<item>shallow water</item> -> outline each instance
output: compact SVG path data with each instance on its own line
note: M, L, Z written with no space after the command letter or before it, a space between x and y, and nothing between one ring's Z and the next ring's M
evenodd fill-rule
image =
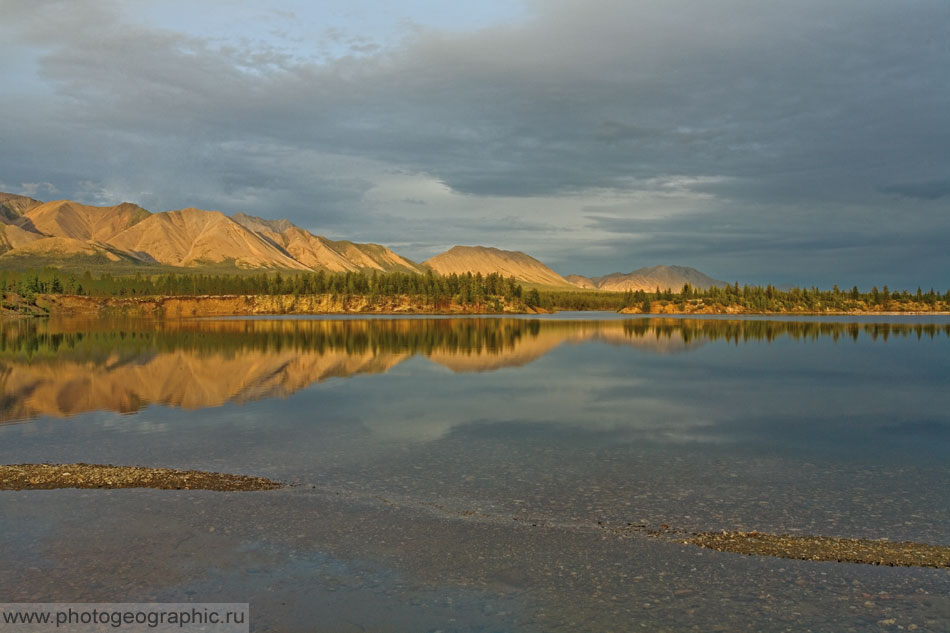
M950 318L837 320L597 319L585 314L542 319L285 319L4 323L0 332L0 462L88 462L192 468L275 477L295 485L278 491L243 493L136 490L71 490L0 493L0 590L7 601L112 602L147 601L250 602L253 631L397 631L703 631L950 630L950 572L750 557L695 548L637 533L621 538L612 531L629 523L691 531L726 529L950 543Z

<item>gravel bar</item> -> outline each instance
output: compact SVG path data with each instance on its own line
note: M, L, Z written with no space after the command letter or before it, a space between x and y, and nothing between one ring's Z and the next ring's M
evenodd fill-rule
M910 542L894 542L882 540L836 538L817 536L799 536L779 535L756 532L725 531L696 533L679 542L724 552L731 552L749 555L769 556L801 560L843 562L890 566L926 567L950 569L950 547Z
M71 488L92 488L107 489L130 488L149 488L175 490L253 491L279 488L283 484L266 478L191 470L182 470L136 466L122 466L76 463L72 464L30 464L0 465L0 490L33 490Z

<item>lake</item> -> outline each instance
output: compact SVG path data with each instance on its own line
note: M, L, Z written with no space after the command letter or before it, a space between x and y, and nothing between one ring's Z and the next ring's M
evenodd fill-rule
M250 602L252 631L781 631L950 630L950 571L807 561L716 552L650 534L729 530L950 544L950 318L728 319L627 318L587 312L541 318L341 318L162 321L9 320L0 326L0 463L77 462L187 468L271 477L292 484L279 490L235 493L186 490L75 490L0 492L0 593L6 602Z

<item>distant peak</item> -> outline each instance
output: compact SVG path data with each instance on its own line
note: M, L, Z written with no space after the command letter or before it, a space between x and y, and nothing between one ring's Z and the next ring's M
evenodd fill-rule
M12 193L0 192L0 203L5 201L18 200L37 204L41 204L43 202L30 197Z
M644 290L651 291L658 287L662 289L669 288L679 289L687 283L694 287L701 288L707 288L713 286L722 287L726 283L710 277L695 268L675 265L659 265L637 269L629 273L615 273L591 279L598 288L605 290L621 291L632 290Z
M184 218L205 218L210 219L212 218L219 221L223 219L231 220L223 212L215 210L206 210L193 207L187 207L181 209L165 212L168 216L177 215Z
M292 229L300 229L298 227L286 219L269 220L261 217L255 216L241 212L232 215L231 219L245 227L256 231L265 229L279 233Z
M452 252L472 250L491 251L498 251L501 250L494 247L490 247L479 245L467 246L469 245L456 245L450 248L448 252Z
M521 251L508 250L500 249L496 247L479 245L470 246L460 245L455 245L443 254L478 253L486 253L498 255L519 255L528 256Z

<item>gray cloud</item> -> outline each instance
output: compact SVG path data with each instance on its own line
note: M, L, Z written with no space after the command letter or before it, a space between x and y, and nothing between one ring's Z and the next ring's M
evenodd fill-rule
M64 194L103 204L115 195L157 210L193 205L288 218L314 230L411 246L410 256L421 258L444 243L481 241L529 251L566 273L629 270L656 260L709 267L709 274L752 281L839 282L838 270L867 281L892 275L892 284L949 284L950 260L929 245L950 241L950 222L944 208L950 162L950 92L945 77L950 58L945 42L950 6L944 0L753 3L744 0L698 1L547 0L530 3L530 17L521 22L452 33L414 27L399 47L380 48L368 38L329 32L323 36L352 50L343 57L310 59L271 41L222 43L146 26L107 2L3 3L4 75L32 80L4 82L1 173L5 182L48 182ZM383 194L379 184L402 173L407 183ZM450 194L414 190L441 183ZM549 228L533 239L525 226Z
M899 183L881 187L882 192L895 194L906 197L927 200L936 200L950 196L950 178L919 182Z

